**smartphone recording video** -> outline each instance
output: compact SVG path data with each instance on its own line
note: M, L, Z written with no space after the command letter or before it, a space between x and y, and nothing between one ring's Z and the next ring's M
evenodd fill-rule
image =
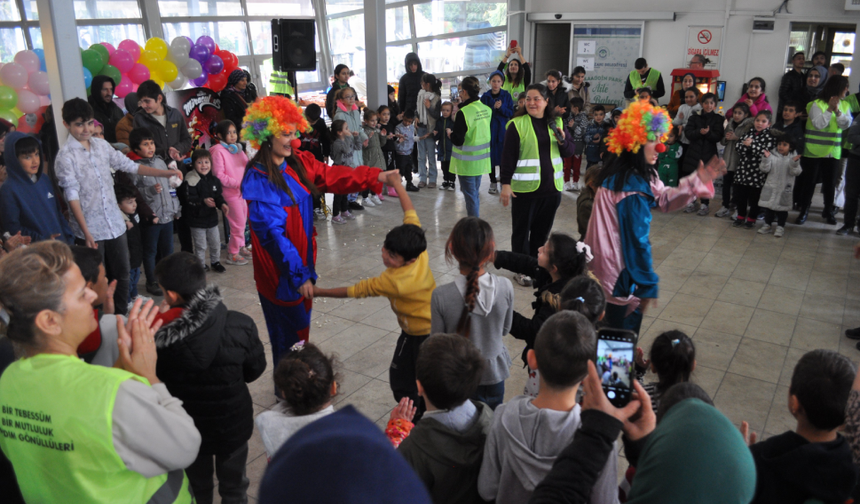
M624 407L630 400L633 386L634 372L634 354L637 337L632 331L603 328L598 331L598 338L596 367L605 393L612 404L617 407Z

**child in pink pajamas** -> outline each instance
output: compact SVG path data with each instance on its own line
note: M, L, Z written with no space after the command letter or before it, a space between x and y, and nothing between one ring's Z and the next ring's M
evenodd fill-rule
M235 124L229 120L223 120L216 126L216 137L220 142L209 149L213 162L213 173L222 182L224 198L231 210L227 216L230 228L230 238L227 249L228 253L225 263L235 265L246 265L252 253L245 247L245 229L248 215L247 206L243 199L240 187L248 161L247 156L238 143L238 132Z

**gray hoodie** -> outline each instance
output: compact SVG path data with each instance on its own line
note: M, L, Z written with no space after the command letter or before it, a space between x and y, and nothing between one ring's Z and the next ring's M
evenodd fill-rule
M488 501L495 500L496 504L523 504L527 502L535 488L549 472L558 455L569 445L581 424L579 404L568 412L536 408L532 403L533 398L526 396L517 396L507 403L499 406L495 412L493 426L487 438L482 465L478 480L478 491L482 498ZM618 502L617 449L613 449L592 490L589 504L613 504Z
M513 318L513 288L509 279L486 273L479 277L479 291L471 317L469 338L480 351L486 362L486 366L480 381L480 385L492 385L503 381L510 376L511 359L503 340L504 335L509 333ZM431 300L431 334L444 333L456 333L458 323L465 307L466 277L460 274L453 282L436 288L433 292Z

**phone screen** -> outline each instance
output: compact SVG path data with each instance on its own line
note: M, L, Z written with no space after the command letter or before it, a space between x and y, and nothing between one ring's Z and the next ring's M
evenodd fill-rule
M619 331L608 329L599 331L598 338L597 359L596 364L603 388L611 403L618 407L624 406L629 402L633 385L631 380L635 379L634 368L635 334L629 331Z

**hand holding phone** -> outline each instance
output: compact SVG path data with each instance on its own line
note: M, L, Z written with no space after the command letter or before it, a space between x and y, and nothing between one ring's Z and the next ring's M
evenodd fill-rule
M637 335L631 331L609 328L601 328L598 333L596 364L602 387L611 404L620 408L626 406L631 399L635 377L634 366L634 357Z

